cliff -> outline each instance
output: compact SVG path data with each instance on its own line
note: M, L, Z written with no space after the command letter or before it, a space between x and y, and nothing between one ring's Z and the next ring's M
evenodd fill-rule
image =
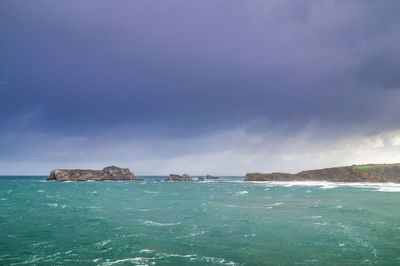
M368 164L366 165L356 165L341 167L329 168L314 170L303 171L296 174L282 173L277 172L265 174L259 173L247 173L245 177L245 181L320 181L343 182L391 182L400 183L400 164Z
M103 170L91 170L69 169L70 170L64 169L58 169L51 171L50 175L48 176L47 181L55 180L58 181L85 181L92 180L96 181L111 180L142 180L137 178L136 178L134 174L127 168L121 168L114 166L105 167Z

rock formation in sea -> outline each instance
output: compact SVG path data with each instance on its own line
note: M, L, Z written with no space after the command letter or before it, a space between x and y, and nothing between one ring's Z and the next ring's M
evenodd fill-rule
M400 164L367 164L365 165L356 165L341 167L329 168L314 170L303 171L296 174L283 173L277 172L265 174L261 173L247 173L245 177L245 181L320 181L343 182L391 182L400 183Z
M138 178L127 168L121 168L114 166L105 167L103 170L92 170L70 169L58 169L51 171L50 175L48 176L47 181L55 180L58 181L87 181L91 180L95 181L112 180L143 180Z
M197 180L204 180L204 177L203 176L199 176L198 175Z
M170 176L163 181L193 181L193 180L189 175L185 174L182 175L170 174Z
M206 179L219 179L219 177L215 176L208 175L207 174Z

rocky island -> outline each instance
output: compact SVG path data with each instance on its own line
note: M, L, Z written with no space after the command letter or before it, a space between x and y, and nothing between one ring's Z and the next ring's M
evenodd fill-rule
M50 175L48 176L47 181L55 180L58 181L87 181L91 180L95 181L112 180L143 180L138 178L127 168L121 168L114 166L105 167L103 170L92 170L70 169L58 169L51 171Z
M219 177L215 176L207 175L205 179L219 179Z
M182 175L170 174L170 176L163 181L193 181L193 180L189 175L185 174Z
M366 164L364 165L354 165L350 166L329 168L314 170L303 171L296 174L284 173L277 172L264 174L262 173L247 173L245 177L245 181L319 181L342 182L389 182L400 183L400 164Z

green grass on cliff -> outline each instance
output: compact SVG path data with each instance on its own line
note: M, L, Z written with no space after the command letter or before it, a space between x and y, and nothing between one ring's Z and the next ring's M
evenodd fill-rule
M373 164L359 165L353 166L353 168L361 170L368 171L374 170L378 168L391 167L400 167L400 163L397 163L393 164Z

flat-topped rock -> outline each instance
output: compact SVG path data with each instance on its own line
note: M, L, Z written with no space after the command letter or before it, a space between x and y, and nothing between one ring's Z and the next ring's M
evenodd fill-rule
M185 174L182 175L170 174L170 176L163 181L193 181L193 180L189 175Z
M105 167L103 170L86 170L78 169L58 169L51 171L50 175L48 176L47 181L55 180L58 181L87 181L91 180L95 181L112 180L141 180L136 177L128 168L121 168L114 166Z
M204 178L207 179L219 179L219 177L210 175L208 175Z

